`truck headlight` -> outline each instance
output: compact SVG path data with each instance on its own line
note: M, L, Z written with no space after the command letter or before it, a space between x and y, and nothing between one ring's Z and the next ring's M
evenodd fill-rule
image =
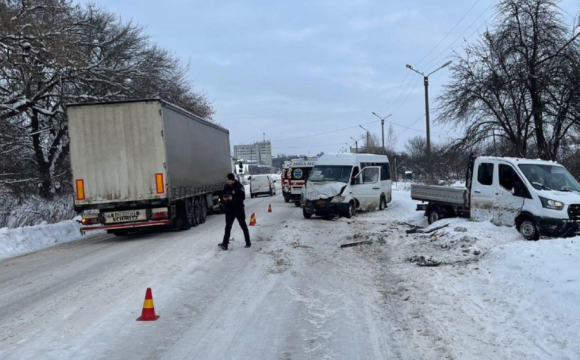
M562 210L564 206L564 204L562 202L545 198L540 196L539 198L540 198L542 205L545 208L555 210Z
M344 201L345 197L343 196L334 196L331 200L330 202L335 203L340 203Z

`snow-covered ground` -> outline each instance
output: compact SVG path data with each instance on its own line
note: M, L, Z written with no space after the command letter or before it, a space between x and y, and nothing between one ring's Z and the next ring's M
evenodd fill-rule
M83 239L80 232L80 225L75 219L54 224L48 224L44 223L36 226L28 226L10 229L11 228L0 228L0 260L11 257L33 252L59 244Z
M217 359L580 359L580 264L580 238L525 241L515 229L461 219L444 219L429 227L447 226L428 234L405 233L412 225L427 226L421 213L415 211L416 203L410 199L407 183L397 183L392 202L386 211L359 214L352 219L302 219L301 210L283 202L281 195L247 200L247 215L256 212L258 226L250 228L254 246L244 250L240 228L234 224L232 247L225 253L215 246L222 238L223 216L211 216L206 224L185 232L162 232L131 236L123 241L105 234L0 262L0 358L19 359L45 358L62 359L124 358ZM137 323L146 287L152 287L157 313L162 317L154 323ZM46 236L37 231L26 240L46 243ZM339 245L366 240L373 243L341 249ZM18 230L3 230L5 235ZM269 203L274 209L267 213Z

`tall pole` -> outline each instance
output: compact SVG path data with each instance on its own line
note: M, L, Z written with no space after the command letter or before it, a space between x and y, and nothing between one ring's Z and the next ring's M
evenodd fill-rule
M453 61L449 61L444 64L427 75L413 68L411 65L407 64L406 67L411 70L423 76L424 77L425 97L426 124L426 134L427 170L427 174L428 182L432 182L432 170L431 157L430 134L429 107L428 87L429 83L429 76L439 70L450 65Z
M366 133L366 152L369 153L369 140L370 136L369 136L370 134L368 130Z
M431 183L433 179L432 178L431 151L430 134L429 104L428 89L429 81L428 76L424 76L425 98L426 123L426 143L427 159L427 163L428 181Z
M358 155L358 140L356 140L355 143L355 150Z
M382 133L382 150L383 154L386 153L385 145L384 128L384 119L381 119Z
M374 112L372 112L372 114L380 119L381 119L382 133L382 150L383 154L386 154L385 142L384 127L385 119L393 115L391 114L387 115L386 117L382 117L382 118Z

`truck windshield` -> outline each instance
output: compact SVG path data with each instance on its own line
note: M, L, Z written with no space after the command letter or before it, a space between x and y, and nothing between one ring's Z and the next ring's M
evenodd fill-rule
M575 191L580 192L580 186L576 180L572 177L564 167L555 165L537 164L520 164L519 167L529 181L537 190Z
M348 183L352 170L352 166L315 166L312 171L308 180L314 182L339 182Z

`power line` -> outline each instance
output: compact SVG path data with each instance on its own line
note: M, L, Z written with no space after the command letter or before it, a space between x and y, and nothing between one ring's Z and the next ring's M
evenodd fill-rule
M472 24L468 27L446 48L424 65L426 67L434 62L441 60L441 55L445 55L450 49L453 50L452 48L457 41L462 39L467 40L472 36L483 26L491 19L491 17L479 25L476 29L469 37L465 38L463 37L467 31L473 27L476 23L494 4L492 3L474 20ZM428 71L430 72L432 70L432 69ZM445 56L442 57L445 58Z
M271 140L272 141L280 142L292 140L305 138L328 134L332 133L346 130L354 128L358 128L361 125L366 125L379 122L381 120L377 120L373 121L361 124L358 124L354 126L339 129L326 132L313 134L302 136L290 138L283 139L279 139Z
M283 148L278 147L274 147L274 149L278 150L293 149L303 148L322 147L331 146L344 145L344 142L341 143L327 144L310 145L304 146L282 147Z
M413 66L418 66L424 59L442 43L453 31L463 20L471 11L479 1L480 0L476 0L462 17L440 41L425 55Z

